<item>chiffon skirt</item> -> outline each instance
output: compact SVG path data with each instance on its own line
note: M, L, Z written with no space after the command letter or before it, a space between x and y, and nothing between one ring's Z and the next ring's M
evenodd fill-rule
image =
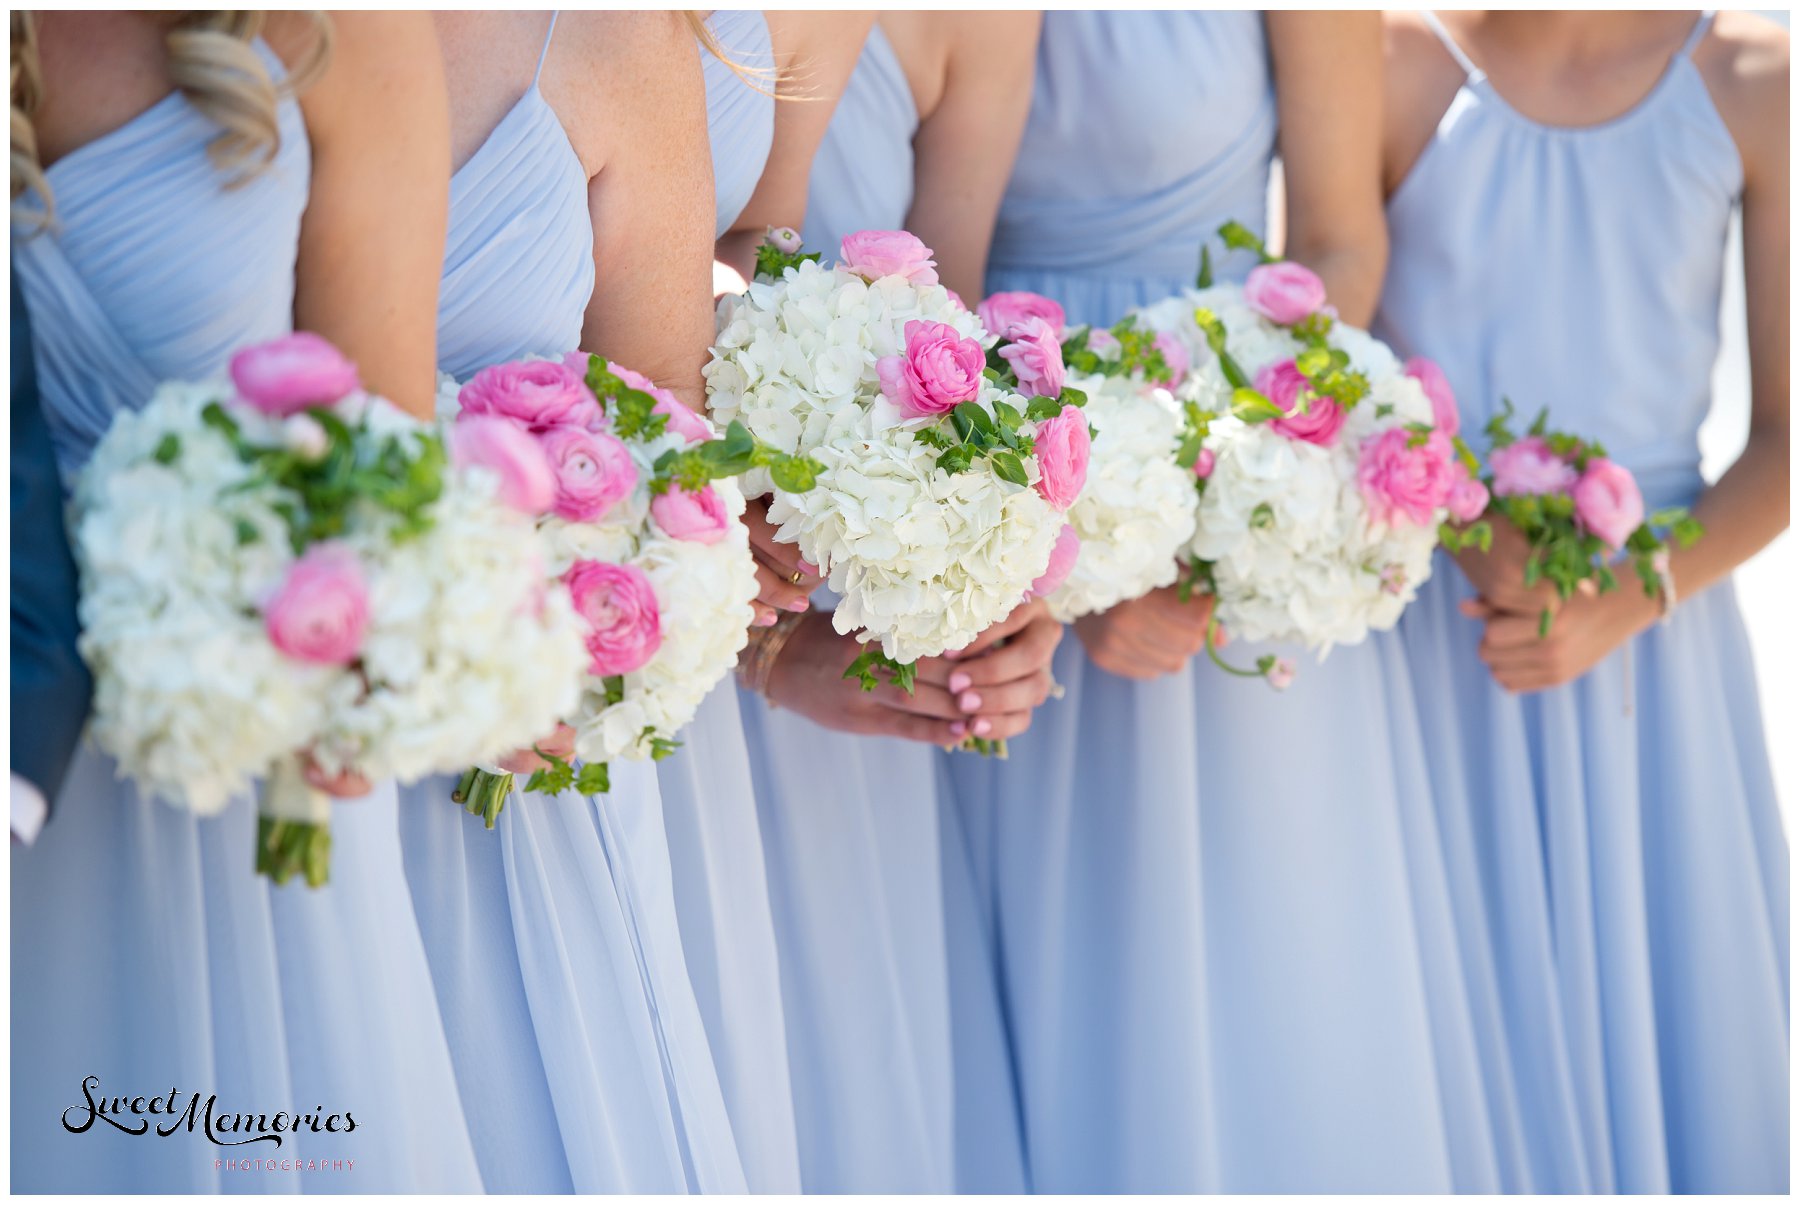
M12 852L12 1189L22 1192L471 1192L483 1189L472 1144L477 1123L465 1114L401 863L394 787L334 807L332 881L317 891L295 882L280 888L253 873L256 816L247 798L208 820L141 797L105 757L85 747L76 757L53 816L34 847ZM83 1083L93 1076L93 1097L173 1097L179 1115L192 1094L216 1096L215 1113L350 1115L354 1132L286 1134L283 1141L217 1147L197 1128L131 1136L99 1120L82 1134L67 1131L86 1117Z
M439 779L406 792L401 815L406 868L486 1187L498 1192L743 1192L745 1183L699 1010L683 961L656 777L648 762L612 765L613 792L598 797L512 795L492 832L450 800L451 780Z
M1072 636L1058 649L1056 673L1067 694L1044 707L1005 763L953 757L948 766L996 952L1035 1191L1403 1192L1495 1189L1500 1182L1471 998L1453 935L1418 729L1401 650L1392 635L1334 651L1323 665L1303 660L1299 680L1285 693L1221 674L1203 660L1172 676L1138 684L1098 670ZM1248 664L1260 650L1233 644L1231 656Z
M754 791L735 685L728 680L709 694L681 738L683 748L657 766L671 858L676 907L687 965L715 1058L722 1089L750 1192L798 1193L801 1181L775 933Z
M1459 934L1471 963L1487 963L1529 1180L1521 1189L1573 1192L1786 1192L1788 1185L1788 853L1769 771L1750 650L1729 582L1681 603L1670 625L1651 628L1575 683L1537 694L1510 696L1496 685L1476 655L1481 627L1455 610L1472 589L1451 563L1440 557L1440 569L1400 625L1427 729L1445 853L1451 865Z
M1024 1186L1017 1119L991 961L984 948L967 858L958 830L944 826L934 749L928 746L835 733L747 694L741 701L775 921L803 1185L808 1192L1021 1191Z

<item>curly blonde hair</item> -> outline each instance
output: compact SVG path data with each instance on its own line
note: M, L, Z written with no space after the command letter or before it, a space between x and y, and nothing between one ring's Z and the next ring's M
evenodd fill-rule
M268 15L265 11L188 11L175 14L165 34L166 68L174 86L192 106L220 128L207 150L217 168L231 173L227 188L244 183L272 162L280 147L278 101L312 83L325 68L330 50L331 27L322 13L306 13L314 33L303 55L278 86L252 44L265 27ZM33 119L44 93L34 13L14 10L11 16L11 182L14 201L30 190L43 199L42 219L47 221L54 201L40 161Z

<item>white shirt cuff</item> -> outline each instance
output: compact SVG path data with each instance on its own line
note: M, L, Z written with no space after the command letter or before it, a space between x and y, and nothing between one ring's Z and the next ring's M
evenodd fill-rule
M13 838L23 845L29 846L36 840L47 818L48 805L41 791L31 782L14 773L11 777L11 830Z

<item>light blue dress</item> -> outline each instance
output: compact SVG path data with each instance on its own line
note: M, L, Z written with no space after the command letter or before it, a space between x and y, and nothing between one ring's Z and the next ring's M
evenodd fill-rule
M777 932L803 1184L811 1192L1020 1191L1023 1185L1016 1116L988 970L989 998L952 999L949 960L966 955L973 965L991 969L991 958L967 951L962 938L979 939L977 925L950 920L975 906L965 867L942 869L939 800L932 747L832 732L745 691L742 700ZM804 236L806 246L834 261L842 236L862 228L902 228L913 192L912 139L920 121L910 87L880 26L872 31L813 162ZM958 1064L969 1065L967 1094L959 1099Z
M512 795L492 832L450 799L453 780L440 778L403 791L401 827L406 866L463 1094L473 1113L476 1150L490 1192L637 1192L744 1191L744 1184L706 1037L682 956L656 775L647 762L612 765L613 790L603 797ZM528 354L557 355L576 348L595 277L586 172L534 77L533 84L453 178L440 317L440 366L460 379L489 364Z
M1528 1160L1520 1190L1567 1192L1786 1192L1788 1184L1788 863L1765 747L1752 658L1729 581L1681 601L1669 625L1652 627L1573 684L1521 697L1500 690L1476 655L1481 628L1455 610L1472 589L1447 558L1401 625L1420 702L1465 959L1482 973L1506 1052L1513 1128ZM1514 111L1440 28L1439 35L1469 76L1388 207L1394 247L1378 327L1401 352L1435 358L1456 390L1464 429L1482 449L1481 428L1507 395L1529 416L1548 405L1553 426L1596 439L1636 475L1650 506L1692 503L1702 489L1696 433L1710 407L1728 226L1744 182L1738 151L1688 53L1709 24L1704 18L1653 90L1621 118L1587 128L1549 128Z
M49 824L33 848L12 850L12 1189L26 1192L479 1191L482 1186L401 864L393 784L333 809L334 859L327 888L277 887L254 873L255 803L246 797L210 820L140 796L91 745L78 753ZM15 225L12 259L32 311L40 380L62 472L72 480L118 412L144 404L160 381L217 375L235 351L292 329L295 257L310 180L310 149L300 108L289 98L278 104L280 151L268 169L230 190L206 154L217 128L176 92L48 167L58 222L51 232L29 238ZM84 1076L99 1077L95 1095L164 1096L217 1095L216 1112L349 1111L358 1125L353 1134L288 1136L281 1146L215 1147L200 1133L127 1135L100 1121L81 1135L63 1129L63 1109L82 1103ZM355 1167L295 1171L291 1160L355 1160ZM276 1170L230 1170L223 1159L276 1159ZM282 63L259 41L255 48L278 80Z
M753 790L735 686L729 677L709 694L680 738L683 747L657 766L684 954L708 1035L749 1189L755 1192L799 1192L800 1178L775 940ZM735 221L760 180L773 139L776 101L766 86L754 86L702 48L719 234ZM769 28L759 10L712 13L708 23L731 61L754 70L771 65Z
M1200 658L1179 673L1140 684L1098 670L1071 631L1055 663L1067 697L1045 705L1006 762L948 759L1003 978L1034 1190L1043 1191L1439 1191L1495 1187L1496 1161L1432 819L1421 740L1401 647L1391 633L1304 665L1287 693L1225 676ZM1045 16L1031 115L995 233L988 289L1035 289L1062 302L1071 322L1106 323L1192 283L1200 245L1228 218L1261 228L1277 121L1263 22L1258 13L1053 13ZM1242 275L1249 262L1214 257L1222 278ZM1237 644L1229 651L1244 664L1260 651Z

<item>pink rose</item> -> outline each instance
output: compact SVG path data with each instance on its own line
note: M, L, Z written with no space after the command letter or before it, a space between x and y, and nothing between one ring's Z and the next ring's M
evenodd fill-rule
M557 495L557 481L539 441L513 421L484 415L463 414L450 430L449 441L452 460L458 467L479 467L495 473L500 481L499 500L522 513L535 516L549 512Z
M1060 344L1055 331L1048 322L1040 318L1029 318L1011 327L1007 339L1012 340L1001 347L998 355L1010 364L1018 380L1020 391L1027 396L1059 397L1064 384L1065 373Z
M946 286L946 293L948 298L955 307L966 312L968 308L958 292Z
M1460 418L1455 396L1445 375L1435 362L1422 357L1413 357L1404 363L1403 372L1420 383L1432 406L1435 427L1447 435L1454 436L1460 433Z
M511 419L536 432L571 424L597 429L604 420L597 401L584 383L582 371L571 367L568 361L512 361L484 368L458 392L462 412Z
M1365 440L1359 453L1358 484L1373 519L1392 528L1408 523L1421 526L1432 524L1437 509L1445 505L1451 489L1454 450L1448 437L1435 431L1413 447L1414 434L1403 428L1390 428Z
M915 236L905 231L868 230L850 234L841 241L841 261L849 270L872 281L887 276L900 276L917 285L933 285L939 283L931 250Z
M1485 512L1490 500L1488 488L1478 479L1470 475L1465 466L1458 462L1453 469L1453 482L1446 503L1451 516L1459 523L1470 523L1477 519Z
M961 337L952 326L936 322L912 320L905 327L905 355L880 357L876 366L883 394L909 417L934 416L952 411L957 404L977 397L986 360L980 344L973 339Z
M324 665L347 665L357 658L369 621L369 602L360 564L352 551L341 545L328 542L314 545L289 568L286 578L264 606L265 628L271 642L283 655L299 661Z
M1575 469L1552 451L1544 439L1537 436L1530 436L1493 451L1488 460L1494 481L1493 492L1500 497L1524 495L1565 493L1573 487L1578 477Z
M1013 328L1033 319L1042 319L1059 339L1066 325L1065 311L1057 302L1041 295L1026 291L1009 291L992 294L980 303L977 314L983 326L990 332L1005 338L1012 338Z
M801 235L791 227L772 227L767 227L767 241L780 252L787 255L797 254L803 245Z
M1326 303L1325 285L1317 275L1300 264L1287 262L1259 265L1250 272L1244 285L1245 302L1273 322L1282 325L1293 325L1317 311Z
M317 334L301 331L240 351L230 360L229 371L239 396L252 407L272 417L285 417L315 406L329 406L360 388L357 368L328 341Z
M1179 386L1189 372L1191 365L1190 358L1185 346L1174 333L1165 331L1157 334L1153 341L1153 347L1160 351L1171 373L1168 384L1171 389Z
M1604 457L1596 457L1588 460L1585 470L1572 491L1578 521L1585 530L1599 537L1614 551L1621 549L1630 535L1644 522L1646 505L1633 475L1628 469Z
M1198 453L1192 468L1196 477L1202 479L1210 477L1216 465L1216 458L1212 450L1202 447Z
M1054 508L1066 511L1077 499L1085 484L1091 451L1091 437L1085 415L1078 407L1064 406L1060 414L1039 423L1036 428L1035 447L1040 473L1036 488L1042 497Z
M572 425L553 428L540 436L541 445L555 480L554 514L572 522L586 522L600 519L615 503L628 496L637 483L637 471L624 444L612 435Z
M723 539L729 530L731 520L723 503L710 485L696 493L672 486L666 492L653 498L650 509L653 518L666 534L675 539L711 545Z
M1271 421L1272 428L1291 439L1328 447L1334 442L1346 419L1345 411L1334 401L1328 398L1312 397L1304 414L1299 412L1301 398L1310 385L1291 360L1265 367L1255 378L1254 387L1288 416Z
M564 578L575 608L589 628L585 643L590 655L590 674L601 677L627 674L647 664L659 651L662 641L658 603L648 576L633 566L582 560L571 567Z
M1294 682L1297 672L1295 664L1291 659L1278 656L1265 675L1269 684L1275 690L1284 691Z
M1078 560L1081 544L1078 534L1072 525L1065 525L1054 544L1046 570L1035 580L1030 588L1030 597L1043 598L1055 593L1068 579Z

